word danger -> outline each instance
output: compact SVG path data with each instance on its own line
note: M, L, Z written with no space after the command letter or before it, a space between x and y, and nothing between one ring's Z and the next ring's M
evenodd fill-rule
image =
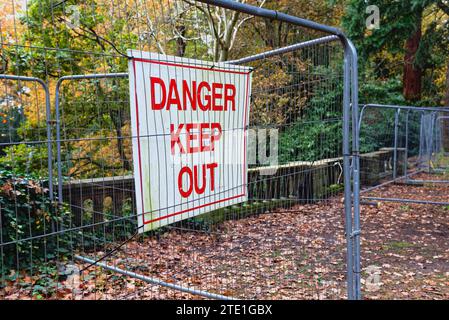
M178 89L178 83L176 79L171 79L167 85L162 78L154 77L150 77L151 95L151 106L153 110L170 110L170 108L175 107L180 111L185 111L190 106L191 110L212 111L226 111L230 110L235 111L235 103L236 90L235 85L219 83L214 82L210 84L205 81L198 82L192 80L190 83L186 80L181 80L181 90ZM160 97L158 100L155 93L160 91Z
M169 110L173 107L179 111L196 110L205 112L228 111L233 112L236 108L236 89L234 84L200 81L201 82L182 80L170 79L168 83L159 77L150 77L151 97L151 110ZM213 152L222 135L222 127L219 122L188 123L170 124L170 143L172 156L179 154L189 154L209 152ZM182 166L178 174L177 181L178 191L183 198L189 198L194 191L197 195L204 194L207 188L211 192L215 191L216 170L219 166L217 162Z

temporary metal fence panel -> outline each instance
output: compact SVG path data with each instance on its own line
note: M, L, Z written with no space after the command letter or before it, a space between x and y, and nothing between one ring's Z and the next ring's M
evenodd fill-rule
M4 285L7 280L15 277L19 270L29 273L37 272L44 262L53 258L58 246L58 238L53 241L47 241L47 236L60 228L63 222L63 216L55 217L60 213L54 204L52 158L53 154L52 141L49 88L45 82L35 77L0 74L0 115L1 119L0 130L0 175L1 179L0 208L0 285ZM56 215L51 217L42 207L46 207Z
M439 177L439 179L418 179L414 178L419 173L438 174L444 174L447 155L443 148L443 130L442 121L449 110L444 108L399 106L389 105L368 104L362 106L358 128L359 128L363 154L362 183L365 184L364 193L374 190L379 186L400 181L407 184L446 183L446 179ZM442 201L433 201L440 203Z
M234 298L360 298L359 140L357 127L359 123L357 95L357 54L351 42L337 29L275 11L232 1L155 1L134 4L132 9L125 4L103 4L109 18L92 27L83 17L98 17L101 10L95 3L76 6L26 1L21 9L26 19L2 26L2 51L11 57L12 75L0 75L6 89L0 98L5 106L26 98L21 94L33 81L43 90L34 103L21 103L20 120L3 131L1 153L22 159L9 159L8 174L2 172L2 188L12 186L8 194L2 194L1 221L1 290L23 283L19 292L37 297L83 299L189 298L198 296L221 299ZM136 209L132 146L140 138L132 135L127 66L129 58L124 52L130 48L212 61L223 60L231 67L251 66L253 78L249 127L244 128L248 141L248 173L244 184L248 197L248 202L220 209L142 234L138 233L137 218L143 214ZM267 23L285 24L285 39L275 46L255 30ZM246 41L259 37L251 55L243 58L243 50L228 57L230 47L224 48L223 41ZM18 54L34 55L42 68L19 67ZM229 38L220 38L223 19L235 19L236 26ZM49 40L33 44L33 32L37 34L46 28L46 24L51 26ZM166 197L172 197L168 181L150 181ZM35 199L27 206L20 197L24 191L15 187L28 183L26 200ZM12 25L19 25L31 45L21 40ZM156 168L164 171L170 164L160 158ZM46 119L33 120L30 115L32 108L40 109L35 114ZM9 81L22 81L17 91ZM238 124L231 124L230 130L238 130ZM17 146L26 150L7 151ZM150 151L159 154L162 149L156 148ZM0 161L7 163L6 156L2 155ZM61 33L51 33L60 27Z
M445 284L439 282L448 271L445 257L449 245L444 231L447 227L447 210L449 203L446 165L448 158L444 150L444 127L439 119L443 118L449 113L449 109L440 107L419 107L370 104L361 106L359 128L361 159L361 199L363 213L362 220L363 237L362 256L365 262L363 270L370 278L365 284L363 295L369 298L438 298L446 294ZM431 287L426 283L437 284Z

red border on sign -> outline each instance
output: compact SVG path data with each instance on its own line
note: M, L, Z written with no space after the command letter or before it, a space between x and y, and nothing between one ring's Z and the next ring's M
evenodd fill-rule
M133 58L134 84L136 108L137 136L137 140L139 164L140 189L141 193L142 208L144 212L142 213L143 225L147 224L175 216L194 210L226 201L246 196L246 177L245 173L246 163L246 134L244 134L243 152L244 156L243 169L242 167L243 177L243 193L238 195L222 199L183 210L147 221L145 219L145 215L152 212L145 212L144 207L142 178L141 159L140 138L140 134L139 127L140 129L139 114L137 92L136 84L137 80L136 75L136 68L135 61L163 65L174 66L204 70L237 74L247 74L246 87L246 96L243 121L243 128L246 128L247 112L249 95L249 75L251 71L246 72L206 67L185 65L176 63L139 58ZM212 195L208 197L214 196ZM192 200L197 201L199 200Z

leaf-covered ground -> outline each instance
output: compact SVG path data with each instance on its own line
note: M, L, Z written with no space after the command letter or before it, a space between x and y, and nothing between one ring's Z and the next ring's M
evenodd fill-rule
M207 232L173 230L157 238L141 238L128 243L114 255L103 262L126 270L171 283L233 297L253 299L342 299L346 297L345 276L345 247L343 206L341 197L322 203L297 205L293 207L220 224L213 232ZM449 299L449 206L370 201L361 208L362 290L364 299ZM144 282L96 267L91 267L80 277L75 272L66 279L59 279L53 283L54 287L43 294L36 291L30 283L35 283L39 276L8 282L8 286L0 290L0 298L9 299L26 298L93 299L189 299L198 297ZM449 184L425 184L424 186L388 185L363 195L449 202ZM422 175L415 178L426 179L428 175ZM100 257L105 252L97 252L96 257ZM78 269L88 265L77 264Z
M362 215L362 260L366 275L366 268L371 265L378 267L378 272L380 276L380 286L371 286L368 282L368 289L379 289L370 292L365 289L365 297L375 299L449 299L449 206L443 205L412 204L408 203L379 202L377 206L363 206ZM427 183L422 186L404 185L391 185L377 189L367 195L377 197L410 199L443 202L449 202L449 184L437 184ZM422 180L437 180L441 177L421 174L413 178Z

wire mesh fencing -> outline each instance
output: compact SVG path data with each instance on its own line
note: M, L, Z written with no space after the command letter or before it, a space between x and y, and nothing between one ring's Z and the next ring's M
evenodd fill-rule
M443 299L449 295L445 281L448 271L446 262L449 245L446 235L447 229L447 209L449 204L447 172L447 154L444 147L446 138L443 133L446 129L442 120L448 112L446 108L415 107L382 105L366 105L361 107L360 129L361 163L361 199L363 213L361 225L364 231L362 237L363 244L362 249L363 276L366 280L363 295L370 298L419 299Z
M410 185L417 185L447 183L445 176L447 156L444 145L444 134L445 128L443 124L447 110L443 108L415 107L368 104L362 107L359 125L361 149L364 153L361 159L362 163L361 177L362 175L362 183L367 187L362 192L367 192L391 183L402 183ZM427 174L427 178L417 178ZM412 201L419 201L419 199L408 199Z
M349 102L357 105L356 62L351 44L338 30L301 19L231 1L165 1L121 2L85 1L79 3L30 0L8 5L12 14L0 24L5 73L0 76L4 87L0 98L3 116L0 156L2 185L0 211L1 278L0 291L3 298L120 299L242 298L299 299L360 298L358 234L357 172L348 166L358 155L349 144L355 117ZM149 86L158 86L164 74L171 73L174 80L185 79L179 87L169 86L139 106L145 110L173 108L177 111L160 117L146 111L145 118L135 119L134 103L140 102L132 86L150 80ZM218 85L232 81L247 94L249 113L231 117L225 114L243 107L231 100L241 94ZM220 160L242 155L244 163L225 162L222 168L205 167L208 161L214 163L213 144L224 145ZM149 199L152 209L143 211L146 204L137 190L157 189L157 199ZM195 163L199 168L178 178L173 173L185 163ZM220 134L215 135L213 126L203 129L198 123L219 124ZM207 184L206 174L215 175L217 190ZM177 192L191 194L193 189L198 193L179 202ZM174 140L170 124L178 121L178 138ZM223 201L241 196L245 199L223 207ZM182 153L177 162L169 158L174 149ZM136 167L145 167L142 176L136 178ZM279 27L281 38L267 31ZM199 139L209 140L209 144L192 145ZM143 51L159 53L144 58ZM215 193L203 195L205 188L210 188ZM134 75L128 72L128 65L133 65ZM141 161L141 150L149 156ZM247 45L236 48L239 41ZM254 5L263 7L263 0Z

